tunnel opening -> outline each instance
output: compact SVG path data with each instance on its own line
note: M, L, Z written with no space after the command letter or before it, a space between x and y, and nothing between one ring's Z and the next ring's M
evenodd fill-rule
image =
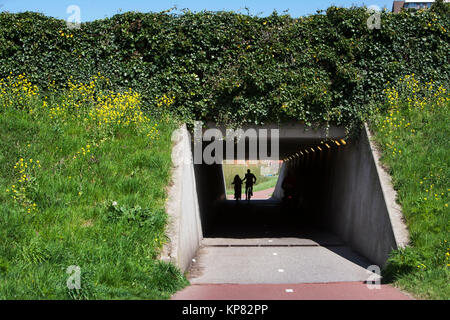
M338 179L336 162L347 152L350 142L344 141L345 131L341 128L333 128L327 132L323 129L306 131L304 125L290 125L276 128L280 130L278 150L280 163L277 181L272 195L266 199L253 199L247 202L243 195L243 200L237 201L227 196L227 185L224 172L224 168L226 161L259 161L250 156L251 141L247 138L244 156L239 156L236 151L233 158L227 158L229 145L223 142L224 162L212 164L198 164L194 166L203 235L206 238L250 239L273 238L295 238L310 239L319 244L334 245L339 245L343 243L328 222L330 216L327 211L332 209L327 205L331 200L332 189L337 183L332 179ZM293 181L293 186L287 196L285 188L286 181ZM207 146L209 142L203 142L203 151ZM270 136L268 145L272 146ZM268 153L274 151L269 147Z
M408 243L408 232L402 220L401 211L395 201L395 194L387 174L379 164L379 155L369 139L370 133L365 127L358 138L345 141L345 129L333 127L325 129L305 130L305 126L295 123L278 126L262 126L263 130L278 128L279 134L269 138L270 149L259 145L242 149L237 154L235 144L206 134L208 127L200 127L200 137L183 127L172 137L175 144L171 155L174 163L173 183L168 204L168 211L171 221L169 232L171 241L165 250L169 259L173 257L184 271L188 269L194 283L285 283L347 281L358 281L366 279L368 263L384 266L391 251ZM272 160L266 154L282 160L279 176L271 198L266 200L238 201L227 199L223 167L224 161L247 160ZM290 176L294 176L296 197L293 201L282 201L287 196L282 183ZM274 272L275 265L288 272L283 276ZM272 148L272 141L278 141L278 155ZM222 161L211 161L217 154L219 158L223 154ZM203 158L207 151L211 151L212 157ZM210 148L212 140L219 149ZM223 132L212 123L211 127ZM237 267L240 272L231 272Z
M341 243L328 232L332 232L327 223L325 214L327 198L330 192L329 187L332 183L333 160L337 155L332 153L345 152L345 149L331 148L325 151L325 145L322 153L317 149L320 145L320 140L315 143L297 144L297 151L310 150L303 157L297 156L291 160L283 161L278 179L272 196L267 199L253 199L246 201L244 197L238 201L227 198L222 188L212 187L210 183L198 184L202 191L198 193L200 198L210 198L200 200L200 210L202 218L203 233L205 238L306 238L313 239L322 244L325 240L329 244L336 244ZM216 183L221 186L223 179L223 163L213 166L197 168L198 176L206 175L209 180L217 179ZM295 189L285 196L285 191L282 186L290 178ZM204 193L205 188L209 189L208 195Z
M232 160L225 160L222 165L224 177L224 181L227 195L227 200L234 200L245 199L246 193L246 187L245 178L245 174L250 170L251 174L255 175L256 180L252 188L252 192L251 199L256 200L267 200L272 198L274 193L279 176L280 169L283 162L282 160L260 160L254 161Z

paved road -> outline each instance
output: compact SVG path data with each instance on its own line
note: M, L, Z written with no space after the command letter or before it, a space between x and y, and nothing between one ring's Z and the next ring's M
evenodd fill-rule
M343 241L331 233L309 227L307 214L301 212L293 213L282 209L277 201L268 201L254 200L250 205L245 202L239 203L232 201L224 202L222 210L216 215L214 224L210 228L188 273L188 277L192 285L174 296L173 299L223 299L227 300L254 299L405 299L409 297L389 286L382 286L380 290L369 290L364 283L371 274L366 270L372 263L347 247Z
M260 285L256 284L250 285L193 285L178 293L171 298L174 300L408 300L412 298L391 286L386 285L382 285L380 289L369 289L366 284L359 282L341 282L343 283L311 284L290 284Z
M275 190L275 188L271 188L269 189L258 191L253 192L253 196L252 199L255 200L266 200L270 198ZM234 199L234 195L227 195L227 199L232 200ZM243 192L242 199L246 200L245 199L245 195Z
M271 188L266 190L258 191L254 192L253 195L252 199L257 200L263 200L271 198L272 195L275 190L275 188Z
M309 230L304 237L274 238L205 238L197 256L189 271L188 277L192 285L173 296L173 300L315 300L370 300L411 299L407 295L389 285L383 285L378 289L370 289L365 283L371 274L366 269L371 263L344 245L342 241L332 234L321 232L313 232Z
M339 246L323 247L308 239L297 238L279 239L206 239L198 255L189 272L189 279L192 284L271 284L294 283L320 283L350 281L366 281L370 274L366 269L371 263L345 246ZM227 247L227 243L232 245Z

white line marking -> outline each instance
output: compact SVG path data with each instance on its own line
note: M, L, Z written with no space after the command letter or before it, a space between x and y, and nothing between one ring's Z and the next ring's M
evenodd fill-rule
M292 289L286 289L286 291L285 289L286 293L292 293L295 291Z
M278 269L278 272L283 273L284 271L284 269Z

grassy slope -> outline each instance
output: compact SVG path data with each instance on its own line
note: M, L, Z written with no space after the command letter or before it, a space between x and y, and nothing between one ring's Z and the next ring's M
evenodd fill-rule
M437 104L436 98L426 99L417 98L412 91L406 96L391 100L392 110L375 117L371 127L375 132L375 137L383 150L383 161L390 169L393 180L411 235L411 247L394 253L384 275L396 284L421 298L450 299L450 252L450 215L448 206L450 190L448 184L450 180L450 107L448 95L443 95L446 102Z
M10 109L0 115L0 299L64 299L68 298L97 299L166 299L172 293L185 285L186 281L174 266L159 262L156 258L164 240L166 187L169 183L171 162L170 153L172 124L163 124L160 128L160 137L149 146L147 138L137 136L125 128L118 132L115 138L110 138L96 145L92 143L85 128L72 121L57 126L46 117L36 120L25 112ZM12 200L11 186L18 183L14 173L14 165L21 158L31 166L30 159L35 163L39 159L41 166L31 170L36 180L30 189L37 207L37 214L29 214ZM77 292L67 290L66 283L69 276L65 271L71 264L81 267L81 290ZM76 155L90 143L90 153ZM112 205L113 200L117 202L117 207Z

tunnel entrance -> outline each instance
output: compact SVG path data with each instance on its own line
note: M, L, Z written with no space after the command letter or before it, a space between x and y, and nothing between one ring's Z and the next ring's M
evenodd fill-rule
M279 158L282 162L277 181L271 197L265 200L237 201L227 198L223 162L210 163L196 162L195 158L209 147L211 140L201 140L200 148L195 148L196 138L188 140L182 150L190 150L192 157L180 171L186 179L186 186L180 196L180 221L179 254L185 266L189 264L187 258L196 255L189 270L191 283L284 283L363 281L367 279L367 267L373 264L384 266L390 252L397 247L397 237L405 244L400 215L396 216L392 213L392 199L386 200L387 196L380 175L380 168L377 164L366 130L362 131L359 138L345 141L345 129L333 127L328 129L306 130L304 125L293 123L280 126L264 126L260 129L279 129ZM249 160L268 160L260 155L253 158L250 145L242 153L228 152L235 146L219 139L215 145L223 146L224 161ZM282 184L287 181L294 185L288 193ZM273 152L271 142L268 154ZM224 129L211 126L224 133Z
M194 168L203 238L194 263L191 267L189 275L190 283L283 283L361 281L367 280L367 268L372 264L370 258L356 252L350 238L340 228L358 228L347 221L343 224L340 220L345 214L347 204L352 202L352 198L345 195L354 181L354 159L360 152L352 147L353 141L344 141L345 131L341 128L331 128L327 133L324 129L306 131L303 125L292 124L279 127L279 158L281 165L273 192L269 199L237 200L227 198L224 162L212 164L195 164ZM233 159L225 157L226 161L247 160L262 160L251 158L250 144L241 155L234 153ZM223 141L224 155L228 155L226 142ZM203 150L207 147L208 143L204 143Z
M279 176L280 169L283 162L282 160L245 161L239 160L226 160L222 165L224 177L224 181L227 195L227 200L234 200L245 199L245 181L243 181L248 170L255 175L256 181L252 188L252 194L251 199L256 200L267 200L273 197L273 195Z
M168 259L175 259L183 271L189 269L191 283L284 283L358 281L367 279L367 266L374 264L383 267L391 251L408 243L408 233L398 206L395 202L395 192L378 162L379 156L369 140L370 133L365 127L358 138L347 141L343 140L346 132L341 128L306 130L302 124L293 123L280 126L265 126L264 129L279 129L279 157L282 161L279 177L271 198L266 200L237 201L227 199L224 179L223 162L211 162L211 157L197 163L196 156L210 147L209 140L198 139L183 126L172 138L175 143L172 154L174 164L173 183L168 204L170 244L165 249ZM262 152L252 159L249 147L240 153L228 152L235 146L220 139L215 144L225 148L223 160L267 160ZM295 195L290 201L282 201L286 196L282 186L286 179L294 179ZM271 142L268 154L273 152Z
M336 159L342 153L346 153L345 131L341 128L331 128L327 133L324 129L306 131L303 125L292 124L276 128L280 130L279 141L279 161L280 169L276 172L278 177L272 193L267 199L253 199L245 202L244 194L241 201L236 201L227 196L227 178L223 168L228 165L223 163L209 165L201 164L194 166L195 172L203 234L205 238L229 238L240 239L276 237L275 238L291 237L314 238L318 243L327 242L340 243L337 237L323 230L329 230L324 213L333 182ZM245 157L239 158L236 152L233 159L225 158L225 163L236 161L256 161L260 159L249 159L250 144L246 143ZM283 185L285 181L290 181L293 186L285 197ZM228 153L224 142L224 156ZM261 128L273 129L273 126ZM241 177L245 176L243 171Z

